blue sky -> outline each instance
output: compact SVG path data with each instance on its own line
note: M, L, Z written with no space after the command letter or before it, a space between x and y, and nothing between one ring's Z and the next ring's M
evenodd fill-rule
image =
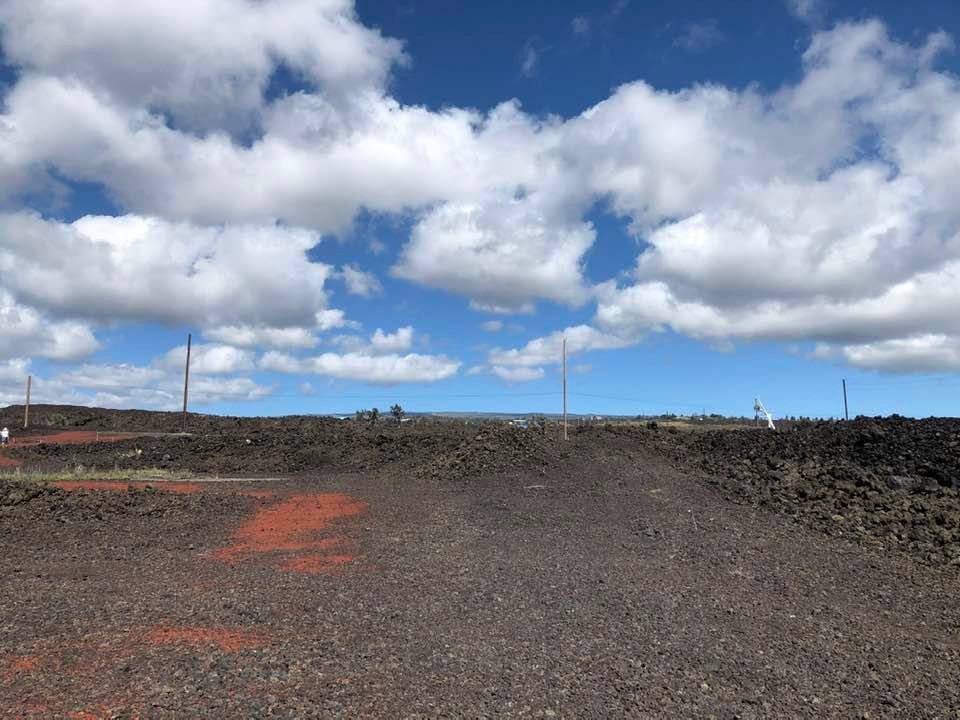
M4 101L0 114L0 403L20 402L25 375L33 375L38 401L168 409L178 406L185 335L195 337L194 410L239 414L338 413L399 402L410 411L558 412L560 337L568 337L570 411L603 414L710 412L749 416L756 395L778 415L836 416L842 413L841 378L848 378L852 414L956 415L960 393L960 216L955 204L960 156L959 12L952 4L799 0L764 3L670 2L546 3L307 0L203 0L187 5L80 0L48 5L12 0L0 8Z

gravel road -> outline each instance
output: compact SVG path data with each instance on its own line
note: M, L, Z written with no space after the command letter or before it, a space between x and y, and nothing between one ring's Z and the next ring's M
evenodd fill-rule
M960 586L956 566L922 564L906 553L864 547L852 538L828 535L779 513L739 502L662 453L626 437L613 444L573 443L554 457L546 473L500 474L460 481L386 467L365 472L326 471L277 483L202 483L194 492L43 490L6 486L0 498L0 710L8 717L142 718L478 717L956 718L960 712Z

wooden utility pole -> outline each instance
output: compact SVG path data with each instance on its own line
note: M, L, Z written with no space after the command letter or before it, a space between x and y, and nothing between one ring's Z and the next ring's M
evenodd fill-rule
M563 358L562 362L563 370L563 436L564 440L568 440L567 415L567 368L566 345L566 338L563 336L562 347Z
M187 352L186 356L185 375L183 413L183 432L186 432L187 428L188 406L188 396L189 378L191 351L192 339L192 334L188 334Z
M845 377L842 381L843 387L844 404L845 416L845 420L849 420L848 406L847 395L846 382Z
M29 412L31 396L32 382L32 376L28 375L26 387L26 395L24 419L24 429L29 428Z

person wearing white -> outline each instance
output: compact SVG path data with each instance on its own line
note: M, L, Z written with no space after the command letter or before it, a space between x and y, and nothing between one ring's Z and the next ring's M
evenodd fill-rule
M0 431L0 446L4 447L8 445L9 439L9 431L7 427L3 427Z

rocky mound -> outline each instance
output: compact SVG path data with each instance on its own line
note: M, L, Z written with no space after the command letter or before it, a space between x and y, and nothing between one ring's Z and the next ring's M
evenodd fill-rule
M183 413L137 410L120 410L61 405L30 405L30 429L26 434L46 434L59 430L93 430L118 432L177 433L184 431ZM339 421L329 417L319 416L249 417L223 416L189 413L185 431L198 434L236 432L249 432L282 428L298 428L319 425L336 425ZM15 436L21 436L24 411L22 404L0 408L0 424L16 430Z
M72 445L44 444L12 450L9 455L32 469L58 471L75 467L142 470L155 468L186 470L202 474L257 476L276 474L301 474L324 470L359 471L395 465L399 470L412 468L454 450L464 437L464 426L438 424L422 429L417 426L371 425L320 418L284 418L273 425L261 420L258 424L243 425L231 431L187 436L145 437L110 443Z
M30 409L30 429L26 434L48 433L59 430L95 430L120 432L131 431L154 432L180 432L183 428L182 414L178 413L135 410L114 410L61 405L32 405ZM22 405L0 408L0 423L16 430L17 437L25 433L21 430L24 416L24 409ZM208 426L207 416L191 414L191 419L199 428ZM216 418L214 422L220 422L221 418Z
M422 468L421 475L443 481L515 474L535 476L545 473L550 457L550 445L544 435L536 429L522 429L500 424L483 425L480 431L465 440L451 452L442 455Z
M65 491L50 484L21 481L0 481L0 535L3 534L4 519L23 521L33 520L62 523L87 523L101 521L112 521L120 517L165 518L184 513L203 516L226 505L245 507L251 504L250 498L233 496L199 494L191 495L177 495L161 492L149 487L141 490L133 489L124 492L88 490Z
M733 496L770 507L833 534L849 535L867 544L905 549L922 561L960 563L960 421L949 419L912 420L893 418L860 418L851 422L822 422L799 424L781 433L762 430L715 431L671 434L653 433L679 463L692 464L707 472Z

